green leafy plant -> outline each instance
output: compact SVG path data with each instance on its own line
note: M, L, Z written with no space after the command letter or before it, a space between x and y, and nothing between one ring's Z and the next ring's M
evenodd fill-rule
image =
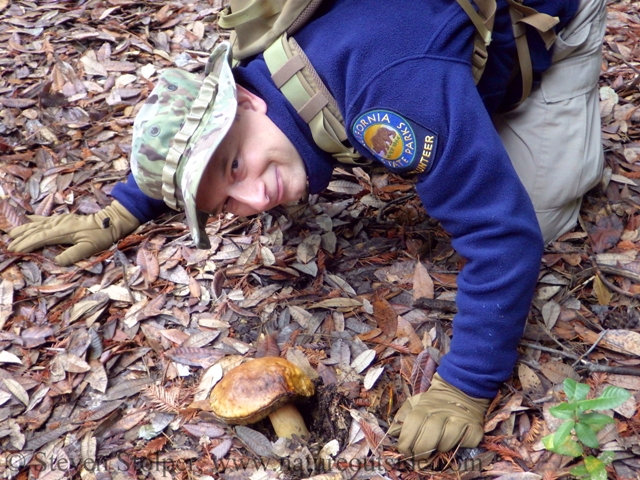
M589 385L577 382L572 379L568 378L562 383L568 401L551 408L550 412L553 416L565 420L555 432L542 438L543 444L547 450L563 455L574 457L584 457L584 462L572 469L571 474L581 478L585 478L593 480L607 480L607 475L605 467L612 462L614 456L612 452L603 452L597 457L590 455L585 457L584 446L592 448L599 448L599 443L596 433L608 424L615 423L614 419L610 416L593 411L612 409L624 403L631 395L628 391L622 388L613 386L607 386L598 398L587 399L590 389Z

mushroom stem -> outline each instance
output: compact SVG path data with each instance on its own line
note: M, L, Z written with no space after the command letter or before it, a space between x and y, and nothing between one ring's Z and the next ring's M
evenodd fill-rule
M299 411L294 405L290 403L273 412L269 416L277 436L280 438L292 438L293 434L303 437L310 435Z

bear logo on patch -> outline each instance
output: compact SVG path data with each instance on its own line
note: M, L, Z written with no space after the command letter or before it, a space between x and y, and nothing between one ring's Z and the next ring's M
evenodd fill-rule
M437 150L437 135L428 129L390 110L380 109L375 109L362 114L351 124L351 132L360 144L367 148L383 165L393 172L402 174L407 173L416 174L425 172L429 170Z
M397 135L396 131L383 127L379 128L371 139L371 145L374 151L384 157L387 157L388 151L393 142L393 140Z

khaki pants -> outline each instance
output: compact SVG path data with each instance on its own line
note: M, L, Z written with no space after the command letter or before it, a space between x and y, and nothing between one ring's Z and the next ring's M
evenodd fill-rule
M518 174L533 202L546 244L574 227L579 213L582 195L598 183L603 168L604 158L601 135L598 80L601 68L602 41L606 24L605 0L582 0L576 16L559 34L554 47L553 65L544 74L540 85L522 105L510 112L495 116L494 122Z

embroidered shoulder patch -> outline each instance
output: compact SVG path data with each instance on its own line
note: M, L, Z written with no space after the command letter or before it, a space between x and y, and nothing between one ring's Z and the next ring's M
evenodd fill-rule
M392 172L400 174L417 174L429 171L435 158L437 147L437 135L428 129L390 110L382 109L374 109L360 115L352 124L352 132L356 139L364 146L382 163Z

